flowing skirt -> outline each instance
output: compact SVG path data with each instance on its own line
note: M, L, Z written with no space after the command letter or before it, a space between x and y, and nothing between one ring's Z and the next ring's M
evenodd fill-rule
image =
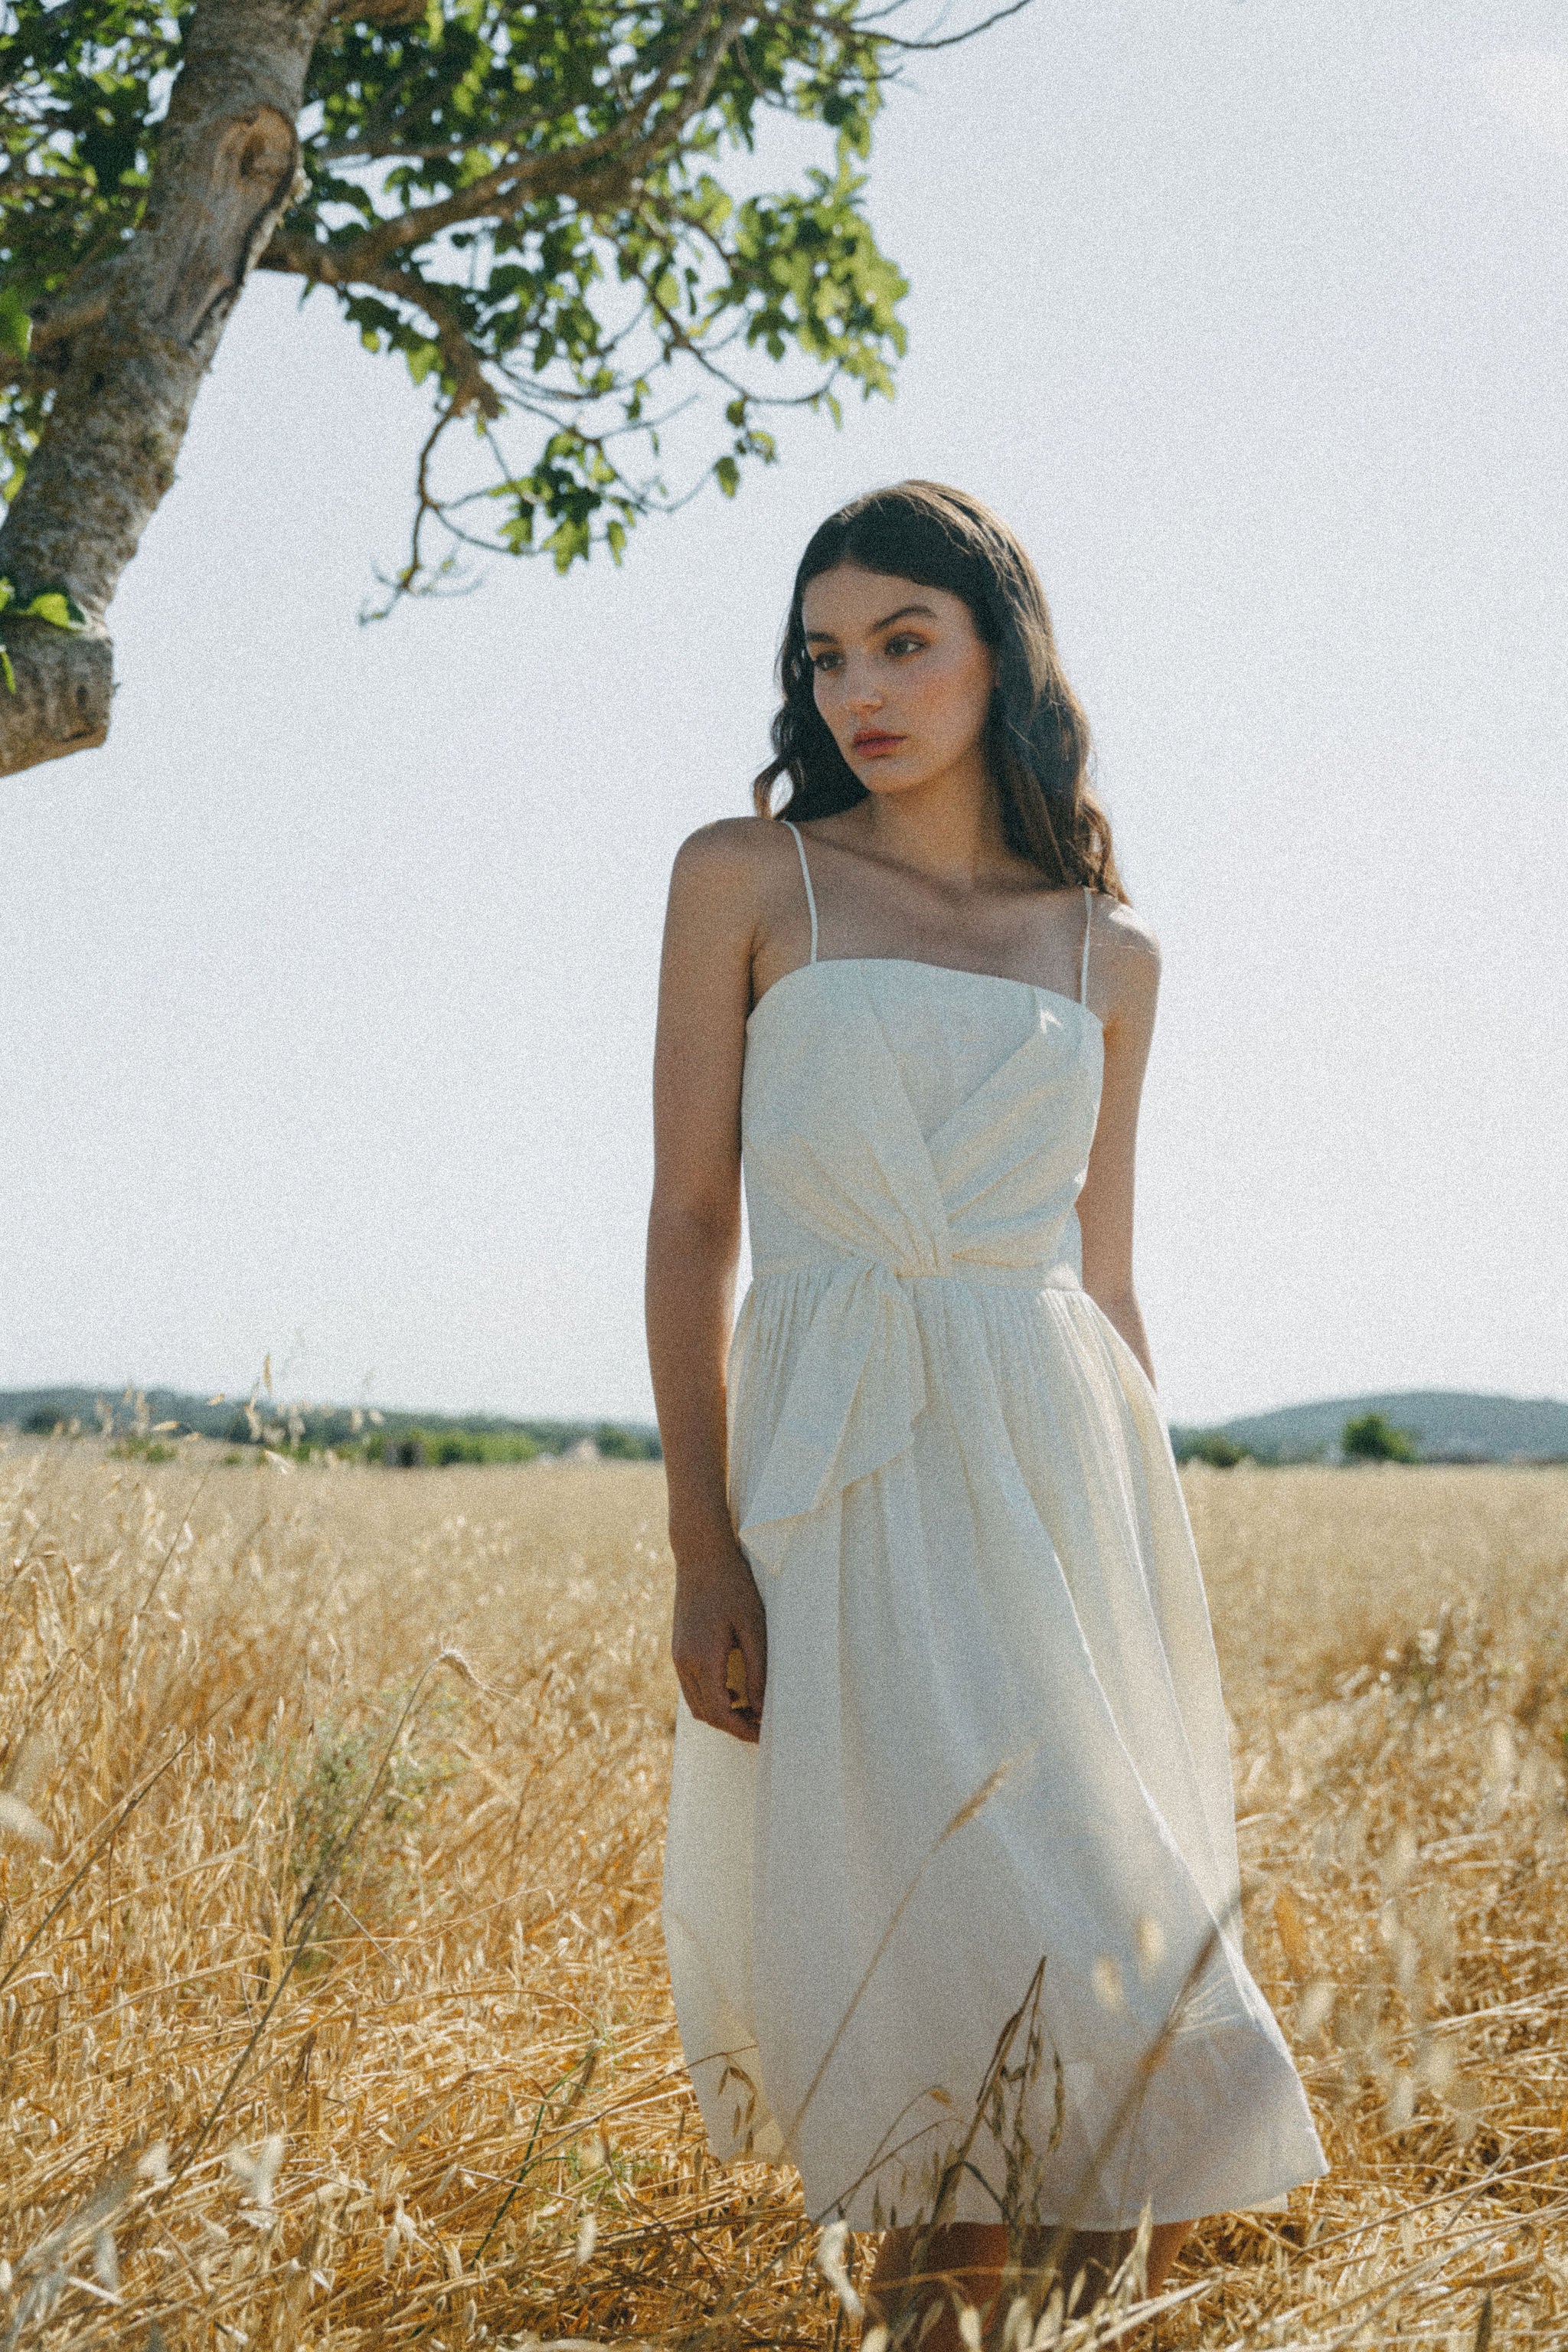
M1084 1292L932 1278L908 1281L923 1370L924 1403L903 1451L790 1523L782 1559L752 1560L768 1624L768 1677L760 1746L748 1746L679 1713L664 1885L664 1923L680 2035L715 2153L794 2162L811 2213L872 2229L931 2214L1118 2228L1268 2203L1326 2169L1305 2098L1276 2021L1242 1960L1227 1721L1191 1527L1156 1397L1134 1356ZM823 1307L831 1271L803 1267L755 1284L736 1330L731 1377L732 1501L740 1528L787 1402L801 1337Z

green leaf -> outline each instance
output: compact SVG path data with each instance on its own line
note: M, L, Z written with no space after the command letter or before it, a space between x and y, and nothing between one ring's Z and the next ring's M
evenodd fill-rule
M37 592L26 605L16 604L15 584L7 578L0 575L0 614L5 614L8 619L31 618L73 634L87 627L86 615L67 590L58 587ZM6 688L13 693L16 690L14 670L5 646L0 643L0 663L4 664Z
M734 498L739 488L740 478L739 467L733 457L725 454L716 460L713 470L721 491L726 497Z
M38 619L63 630L75 633L87 627L86 615L66 590L47 590L36 594L27 604L17 608L18 615Z
M29 352L31 331L30 317L15 288L0 289L0 347L20 361L26 361Z

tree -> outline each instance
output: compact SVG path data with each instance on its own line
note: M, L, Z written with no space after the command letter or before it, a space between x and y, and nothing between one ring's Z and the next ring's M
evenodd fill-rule
M968 38L1027 0L938 41L901 37L889 24L899 0L0 0L0 446L11 470L0 541L0 773L102 742L112 690L108 606L148 520L169 488L196 392L251 268L281 271L329 294L371 349L398 354L432 395L432 425L417 462L410 546L385 600L450 587L468 551L545 552L563 570L602 542L617 562L638 519L678 507L704 478L732 496L745 464L774 456L767 411L783 403L837 413L839 392L889 393L906 281L877 245L864 205L872 123L906 53ZM746 155L771 114L819 129L826 158L793 188L736 199L720 174ZM721 447L671 487L660 447L672 416L703 393L721 417ZM784 362L766 394L747 366Z
M1381 1412L1373 1412L1346 1421L1342 1434L1342 1451L1347 1460L1411 1463L1419 1459L1415 1440L1416 1434L1393 1426Z
M1184 1463L1195 1460L1215 1468L1227 1469L1251 1458L1248 1449L1221 1430L1185 1433L1177 1453L1177 1459Z

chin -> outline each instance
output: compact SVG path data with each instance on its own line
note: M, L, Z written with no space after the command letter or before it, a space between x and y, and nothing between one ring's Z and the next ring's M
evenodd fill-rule
M923 772L912 772L900 762L897 764L889 761L855 761L845 755L858 781L870 793L879 796L893 796L915 788L928 780Z

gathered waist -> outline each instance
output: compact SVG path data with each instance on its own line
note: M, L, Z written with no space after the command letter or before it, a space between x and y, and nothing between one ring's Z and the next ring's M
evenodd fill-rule
M1083 1287L1077 1269L1068 1261L1020 1265L966 1260L945 1272L907 1267L869 1255L847 1252L817 1257L769 1258L752 1265L753 1286L773 1279L804 1273L837 1276L878 1273L908 1286L932 1284L1005 1287L1035 1293L1049 1288L1079 1292Z
M959 1322L989 1323L973 1295L981 1289L1011 1291L1026 1321L1025 1299L1085 1296L1077 1265L1066 1258L1009 1264L962 1258L944 1249L942 1271L866 1252L814 1250L808 1247L760 1257L732 1343L743 1360L762 1345L777 1366L778 1391L770 1412L760 1460L747 1447L747 1464L736 1495L737 1528L752 1565L779 1573L802 1523L857 1481L886 1468L908 1451L926 1405L928 1347L953 1307ZM737 1405L749 1385L738 1368L731 1393Z

